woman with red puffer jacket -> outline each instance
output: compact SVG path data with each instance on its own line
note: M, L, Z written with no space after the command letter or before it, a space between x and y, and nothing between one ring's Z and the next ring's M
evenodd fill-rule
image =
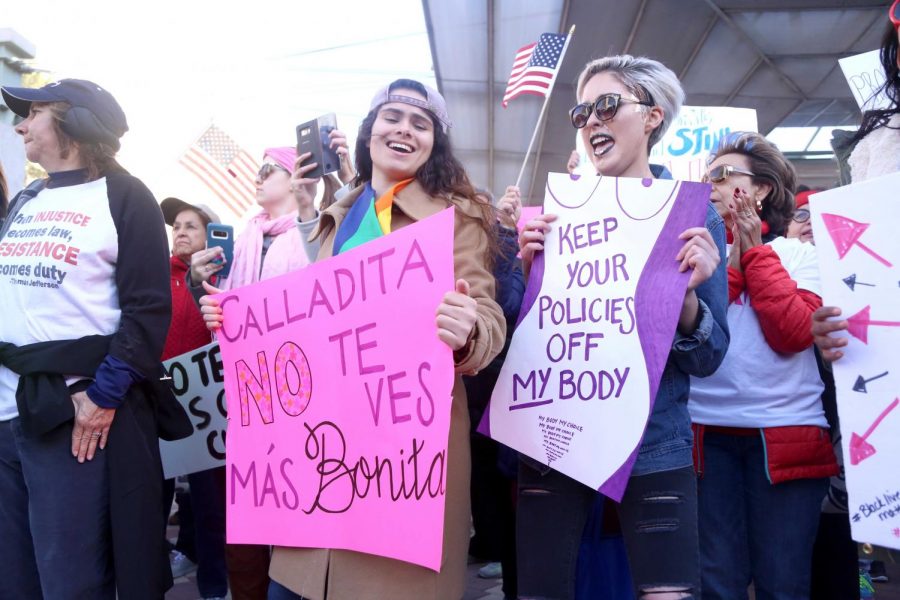
M689 407L694 427L698 490L701 576L704 600L746 598L748 582L753 582L757 595L780 600L809 599L812 550L828 478L838 472L821 400L823 388L815 357L809 326L811 315L821 304L818 268L814 245L785 237L794 212L795 171L779 150L757 133L734 133L724 139L711 157L707 178L712 185L711 200L732 232L728 263L729 295L728 324L732 339L724 361L714 375L704 379L692 379Z

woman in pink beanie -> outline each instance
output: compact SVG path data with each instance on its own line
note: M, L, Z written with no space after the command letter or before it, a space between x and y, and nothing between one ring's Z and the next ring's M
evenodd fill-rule
M297 205L291 183L291 173L298 156L294 147L273 147L265 150L264 161L256 179L256 200L261 209L248 223L245 229L236 240L230 275L226 278L211 279L224 267L224 261L216 261L223 253L222 247L214 247L201 250L192 256L190 278L191 289L196 298L204 294L201 282L208 281L222 290L234 289L305 267L309 262L296 225ZM269 546L227 544L226 554L232 598L237 600L265 598L269 583L268 575L270 551ZM326 196L333 192L326 182Z
M296 156L296 150L291 147L273 147L265 151L263 164L256 178L256 201L262 210L248 222L246 229L236 240L230 276L213 281L222 290L240 287L306 266L308 262L294 224L297 210L290 184L290 175ZM224 251L217 246L196 252L192 257L190 277L191 288L201 287L203 281L210 281L224 266L224 260L218 261Z

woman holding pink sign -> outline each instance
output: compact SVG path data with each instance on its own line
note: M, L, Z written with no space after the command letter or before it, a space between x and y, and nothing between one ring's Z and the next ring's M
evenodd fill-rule
M318 215L309 202L300 203L300 231L312 230L311 242L303 235L309 250L317 246L316 257L321 261L431 216L451 206L455 208L454 259L456 290L448 291L436 311L436 335L453 350L456 374L453 392L447 463L443 548L440 571L378 556L343 550L276 547L271 559L269 599L351 600L388 598L395 600L460 599L464 593L470 521L470 474L469 417L462 375L476 372L487 366L505 344L505 316L495 301L495 282L491 272L491 258L497 250L494 209L484 200L479 199L459 161L453 156L447 131L451 127L444 99L436 90L405 78L381 89L372 100L369 112L360 127L356 148L357 187ZM214 298L205 297L202 310L210 328L221 327L222 313ZM300 189L315 183L304 176L316 165L297 165L292 183Z

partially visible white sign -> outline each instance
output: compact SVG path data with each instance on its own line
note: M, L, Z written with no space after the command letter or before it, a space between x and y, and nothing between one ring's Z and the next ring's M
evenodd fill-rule
M225 465L225 433L227 420L224 393L223 366L217 341L163 362L167 373L171 378L176 397L188 413L194 428L194 433L187 438L171 442L163 440L159 442L164 474L166 479Z
M839 415L852 535L854 540L900 549L900 387L900 371L896 352L900 344L900 246L896 234L900 221L896 191L900 185L900 172L815 194L809 199L820 267L824 304L840 307L849 327L841 335L849 340L843 357L833 365Z
M861 110L866 110L886 108L890 105L890 101L883 93L879 93L879 89L885 83L885 75L880 60L880 49L838 60L839 64L850 87L853 95Z
M706 170L707 159L711 151L715 149L722 138L733 132L744 131L756 132L758 128L756 111L752 109L728 107L700 107L684 106L660 142L653 147L650 156L650 162L664 165L672 172L674 179L685 181L700 181Z

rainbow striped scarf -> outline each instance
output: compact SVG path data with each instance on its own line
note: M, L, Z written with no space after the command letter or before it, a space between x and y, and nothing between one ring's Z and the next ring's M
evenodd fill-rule
M371 183L367 183L363 191L354 203L342 221L336 233L333 248L333 255L337 255L372 240L387 234L391 232L391 213L395 195L412 182L413 177L393 185L389 190L376 200Z

